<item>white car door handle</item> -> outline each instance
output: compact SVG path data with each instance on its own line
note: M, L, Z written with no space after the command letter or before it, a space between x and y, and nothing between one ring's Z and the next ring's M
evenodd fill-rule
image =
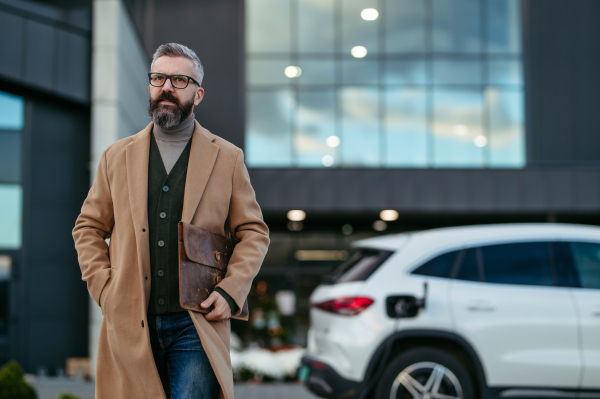
M470 311L476 311L491 312L495 310L495 307L491 306L478 306L472 305L467 307L467 309Z

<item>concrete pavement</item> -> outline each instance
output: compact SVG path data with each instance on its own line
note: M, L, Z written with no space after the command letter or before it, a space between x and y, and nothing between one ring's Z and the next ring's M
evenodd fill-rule
M235 384L235 397L241 399L313 399L318 398L313 395L302 385L298 383L266 383L262 384ZM83 399L94 399L94 383L81 380L75 381L65 378L61 378L47 377L49 378L36 379L30 382L36 389L38 393L38 399L56 399L60 394L69 392Z

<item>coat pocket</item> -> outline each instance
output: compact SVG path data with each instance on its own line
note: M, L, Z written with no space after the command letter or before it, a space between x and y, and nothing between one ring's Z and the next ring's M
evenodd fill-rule
M104 287L102 290L99 300L100 307L103 315L106 315L105 311L107 302L109 295L110 288L115 278L115 274L116 270L111 268L111 273L109 278L106 282Z

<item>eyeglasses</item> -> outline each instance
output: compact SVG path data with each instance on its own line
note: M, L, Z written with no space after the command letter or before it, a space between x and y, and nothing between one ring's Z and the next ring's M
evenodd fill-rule
M168 78L171 82L171 85L175 88L179 89L183 89L187 87L190 80L199 86L201 85L195 80L191 77L184 75L168 75L160 73L148 73L149 81L150 85L157 87L162 87L165 83Z

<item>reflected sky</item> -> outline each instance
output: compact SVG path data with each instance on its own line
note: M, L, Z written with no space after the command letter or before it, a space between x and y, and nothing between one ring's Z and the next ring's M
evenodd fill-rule
M21 130L23 126L24 101L21 97L15 96L4 92L0 92L0 130Z
M454 168L522 168L525 164L523 84L519 0L246 0L246 58L246 150L248 165L252 167L325 167ZM378 18L366 20L361 13L366 7L378 10ZM363 45L367 51L363 59L350 50ZM286 76L286 68L300 73Z
M16 185L0 184L0 248L5 249L19 249L21 246L22 190L20 185Z

